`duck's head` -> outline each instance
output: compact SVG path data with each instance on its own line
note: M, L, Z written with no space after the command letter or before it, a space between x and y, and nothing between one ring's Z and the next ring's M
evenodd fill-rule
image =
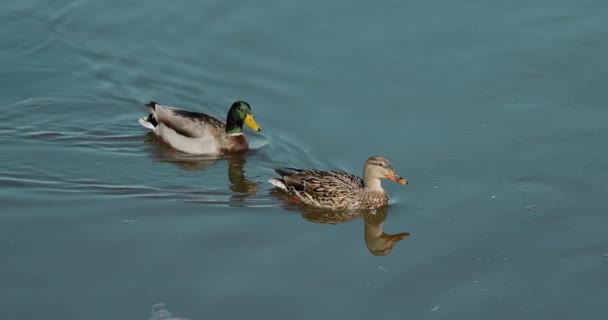
M404 185L408 183L408 181L396 174L389 161L381 156L372 156L365 162L364 171L364 178L369 181L379 179L388 179L393 181Z
M255 131L261 131L260 127L255 121L253 117L250 105L246 102L242 101L235 101L232 105L227 114L226 129L226 133L241 133L243 124L247 125L250 128Z

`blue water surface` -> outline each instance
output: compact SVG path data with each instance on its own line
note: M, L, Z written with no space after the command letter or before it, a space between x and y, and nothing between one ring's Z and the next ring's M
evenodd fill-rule
M608 89L608 2L599 0L463 1L118 1L27 0L1 2L0 16L0 315L11 319L604 319L608 306L608 219L606 205L608 170ZM397 172L411 182L405 186L383 182L392 200L387 210L372 216L315 214L284 202L266 181L281 166L345 170L360 175L365 158L378 154L390 159ZM246 131L253 148L247 154L218 159L186 156L167 147L136 122L147 113L143 104L151 100L224 118L229 105L236 100L248 101L263 132ZM375 232L411 233L383 255L376 255L369 247Z

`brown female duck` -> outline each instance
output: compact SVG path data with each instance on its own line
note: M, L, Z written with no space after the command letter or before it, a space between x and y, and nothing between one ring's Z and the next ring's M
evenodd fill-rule
M325 171L312 169L304 170L299 169L275 170L281 177L267 180L273 185L287 192L305 204L313 206L332 210L353 209L370 209L377 208L387 205L388 197L381 185L381 179L388 179L401 184L408 184L406 180L398 176L387 159L379 156L372 156L364 163L363 178L345 172L335 171Z

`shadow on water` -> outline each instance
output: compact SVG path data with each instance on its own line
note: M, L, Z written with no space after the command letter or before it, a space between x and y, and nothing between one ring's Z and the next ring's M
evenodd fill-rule
M152 133L145 135L116 135L109 132L99 131L94 135L89 133L77 136L72 134L33 133L27 137L52 143L67 142L72 146L79 145L114 155L144 155L162 162L170 163L184 171L204 171L217 164L227 163L228 190L217 190L221 183L211 190L202 189L195 185L183 184L174 179L159 179L152 181L144 174L132 175L132 163L119 162L120 168L112 170L111 174L103 169L93 173L91 177L67 170L52 171L27 163L20 164L17 170L0 170L0 187L36 189L47 192L89 193L103 194L115 197L129 197L162 199L225 206L267 206L268 204L263 197L257 197L260 185L248 177L245 170L248 156L255 155L259 148L250 150L246 153L221 157L197 156L181 153L166 145ZM150 147L146 149L140 148L142 140ZM100 162L94 166L98 168L104 165Z
M170 163L181 169L189 171L201 171L209 168L220 162L226 161L228 169L227 176L229 183L229 189L235 193L230 196L229 204L234 205L238 203L242 203L248 198L256 195L260 187L258 183L248 178L245 173L245 165L247 161L246 156L255 154L256 150L249 150L248 152L222 156L216 156L194 155L182 153L172 148L163 142L161 138L152 133L148 133L144 141L151 147L152 156L159 161Z
M388 214L388 205L377 209L363 210L353 210L331 211L306 206L298 204L293 204L289 202L290 196L281 190L275 188L270 191L270 194L280 199L285 201L285 208L295 211L300 212L303 218L308 221L321 224L329 224L334 225L346 223L363 218L364 224L364 238L367 247L370 253L377 256L384 256L391 253L394 245L398 242L408 237L409 233L405 232L390 235L384 232L383 226Z

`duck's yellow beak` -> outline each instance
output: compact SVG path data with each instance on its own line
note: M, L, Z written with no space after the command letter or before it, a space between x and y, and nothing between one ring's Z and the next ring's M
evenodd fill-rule
M248 114L245 116L244 123L245 124L253 130L256 131L261 131L261 130L260 126L256 123L252 115L253 114Z
M405 179L399 176L393 172L391 171L385 175L386 178L395 182L399 183L403 185L408 184L408 181Z

